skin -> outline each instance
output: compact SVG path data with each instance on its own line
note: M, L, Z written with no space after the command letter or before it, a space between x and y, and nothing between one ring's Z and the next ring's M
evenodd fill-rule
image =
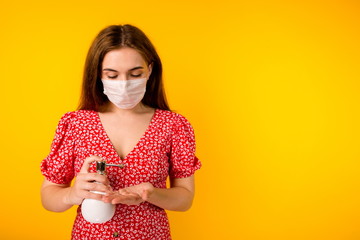
M113 191L106 176L89 172L90 165L95 161L103 160L97 156L90 156L84 160L84 164L72 184L59 184L53 183L45 179L41 189L41 196L43 207L50 211L59 212L65 211L75 205L80 205L85 198L94 199L117 204L137 205L146 201L166 210L181 211L186 211L191 207L194 196L194 176L183 178L176 178L170 179L170 188L165 189L155 188L151 183L147 182L125 188L118 191ZM103 126L120 158L123 159L130 153L148 127L155 110L140 103L131 109L120 109L110 102L98 113ZM140 54L135 50L131 48L123 48L111 51L105 55L102 65L102 79L121 80L129 80L143 78L151 75L152 65L147 64ZM96 194L89 191L96 191L105 192L105 195Z

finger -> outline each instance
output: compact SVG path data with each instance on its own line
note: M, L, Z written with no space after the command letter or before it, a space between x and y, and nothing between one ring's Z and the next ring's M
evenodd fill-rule
M113 197L107 194L103 195L101 200L106 203L111 203L113 199Z
M134 197L136 198L126 199L123 204L132 205L138 205L144 201L139 197Z
M86 191L84 190L82 195L84 195L82 196L86 199L93 199L101 201L103 196L102 194L92 193L94 192Z
M102 161L102 158L98 156L92 155L94 156L91 156L85 159L80 171L80 173L88 173L89 171L90 166L92 162L97 161Z
M137 205L139 201L141 202L142 200L140 196L136 194L128 193L130 194L124 195L118 195L113 199L112 199L111 203L114 204L119 204L119 203L131 205Z
M106 192L110 192L111 190L110 186L105 185L100 183L92 182L94 183L87 182L89 183L84 184L84 186L83 190L93 191L104 192L104 193Z
M124 189L120 189L119 191L118 189L119 194L126 195L124 194L129 194L130 192L128 190Z
M103 197L103 201L107 202L111 202L114 204L122 203L123 204L128 204L129 202L133 202L139 200L141 201L142 200L140 196L138 194L127 192L125 193L124 191L122 194L118 191L106 191Z
M105 193L102 198L103 201L106 202L113 202L111 201L117 198L119 198L119 199L123 197L117 192L109 191L110 192L105 192Z
M78 178L82 181L91 182L95 181L99 183L101 183L105 185L109 185L110 184L108 178L106 176L98 174L99 173L84 173L78 176Z

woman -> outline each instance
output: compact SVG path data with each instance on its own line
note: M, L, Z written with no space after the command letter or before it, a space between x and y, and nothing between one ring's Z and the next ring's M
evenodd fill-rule
M132 25L113 25L102 30L95 39L91 46L86 60L80 106L78 111L66 113L59 122L49 155L41 162L41 170L45 178L41 189L43 206L48 210L58 212L64 211L75 205L79 205L72 233L72 239L171 239L168 221L165 210L187 211L191 206L194 195L194 172L202 166L195 154L195 143L193 130L189 122L182 116L169 110L162 83L162 67L160 59L152 44L142 31ZM94 199L109 203L116 204L116 212L112 219L104 223L88 223L81 214L81 204L84 199ZM109 164L123 165L123 168L112 166L108 167L106 176L96 173L94 167L96 161L105 161ZM166 178L170 177L170 188L166 188ZM105 196L92 191L105 192ZM72 185L70 183L76 177Z

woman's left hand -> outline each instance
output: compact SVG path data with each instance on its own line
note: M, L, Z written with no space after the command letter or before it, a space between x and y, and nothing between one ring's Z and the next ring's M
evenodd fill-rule
M122 203L120 204L134 205L138 205L143 202L147 201L150 197L154 190L154 188L152 184L147 182L146 183L142 183L138 185L133 186L121 189L120 190L108 193L104 196L103 195L103 200L104 202L108 202L113 204L117 204Z

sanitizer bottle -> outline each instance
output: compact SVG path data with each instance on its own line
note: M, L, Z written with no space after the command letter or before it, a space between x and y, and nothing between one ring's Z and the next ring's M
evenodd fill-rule
M113 216L115 212L115 205L110 203L105 203L102 201L97 200L93 199L84 199L81 206L81 211L83 216L86 221L93 223L103 223L109 221ZM97 173L104 175L106 175L106 162L104 161L98 161L100 162L96 162L96 165ZM91 191L91 192L104 195L106 193L95 191Z

